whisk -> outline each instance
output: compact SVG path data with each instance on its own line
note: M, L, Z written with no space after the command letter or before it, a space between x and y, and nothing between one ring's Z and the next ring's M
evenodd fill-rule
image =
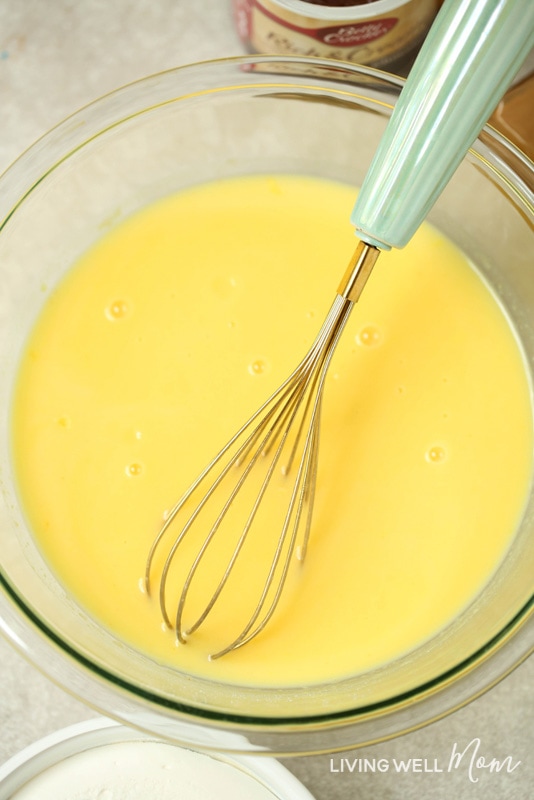
M257 601L237 636L210 657L216 659L248 643L265 628L277 608L295 554L303 561L311 528L318 467L321 411L326 376L337 344L381 250L403 247L420 225L472 143L534 43L534 4L525 4L520 0L446 0L410 73L360 191L351 218L360 241L344 275L325 320L311 348L293 372L217 454L171 510L151 546L146 563L145 588L151 594L155 555L164 545L169 549L159 579L159 600L164 622L183 644L202 625L228 585L239 558L246 559L246 541L276 489L283 473L288 497L265 569L265 580L258 590ZM202 604L193 624L184 625L185 608L202 563L218 538L226 535L225 526L238 498L250 495L243 520L227 551L218 582ZM203 525L202 542L188 567L173 616L168 610L170 570L187 536ZM169 547L170 526L177 526Z

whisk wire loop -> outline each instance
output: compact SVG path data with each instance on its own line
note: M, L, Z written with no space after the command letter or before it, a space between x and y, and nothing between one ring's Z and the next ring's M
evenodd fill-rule
M172 507L151 546L145 566L145 589L150 594L155 555L166 540L170 526L206 481L207 488L191 511L169 547L159 580L159 603L165 624L175 630L178 642L183 643L204 623L227 585L253 527L258 513L282 461L280 473L285 476L295 472L281 528L252 612L238 635L227 645L209 657L216 659L246 644L263 630L275 612L286 583L294 553L303 562L307 549L312 523L318 470L320 425L325 381L332 358L353 306L360 294L379 252L375 247L361 243L350 263L333 302L320 330L308 352L293 372L234 435L204 469L178 502ZM235 501L261 461L263 474L242 526L221 574L193 623L186 626L183 620L192 585L199 568ZM213 521L206 525L207 533L189 566L179 594L175 619L172 625L167 608L170 571L182 543L200 518L208 503L236 467L241 468L234 484ZM302 542L297 548L300 533Z

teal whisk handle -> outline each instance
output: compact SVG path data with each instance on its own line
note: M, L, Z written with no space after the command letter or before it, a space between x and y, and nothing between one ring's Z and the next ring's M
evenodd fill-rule
M407 243L426 216L506 90L534 43L534 0L446 0L429 33L406 82L367 174L351 216L358 238L382 249L401 248Z

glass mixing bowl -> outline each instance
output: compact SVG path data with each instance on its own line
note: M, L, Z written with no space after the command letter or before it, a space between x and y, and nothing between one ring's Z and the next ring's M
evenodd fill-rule
M526 657L533 644L532 603L534 492L530 498L513 544L491 581L468 608L445 629L409 655L366 673L324 685L273 689L228 686L182 673L153 661L103 629L64 590L39 554L18 503L9 452L9 411L12 387L24 341L46 297L43 288L53 286L83 251L109 227L162 196L200 182L250 173L298 173L360 184L402 85L402 80L374 70L337 62L267 56L208 62L155 75L110 94L72 116L32 146L0 179L1 471L1 627L15 646L54 681L107 715L173 741L225 751L265 751L282 754L333 751L382 740L441 717L486 690ZM499 296L518 332L531 373L534 367L533 165L493 130L485 128L433 210L429 219L470 257Z

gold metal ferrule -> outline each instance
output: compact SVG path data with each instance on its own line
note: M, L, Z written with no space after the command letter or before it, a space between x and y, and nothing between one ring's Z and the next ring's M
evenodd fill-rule
M354 303L358 300L377 259L381 251L377 248L363 242L359 242L358 246L347 268L338 288L338 294L342 297Z

